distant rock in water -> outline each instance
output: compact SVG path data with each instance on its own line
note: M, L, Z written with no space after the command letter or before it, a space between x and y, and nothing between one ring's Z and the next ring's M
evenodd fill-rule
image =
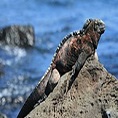
M68 82L70 78L70 72L66 73L65 75L61 77L57 85L53 91L47 98L47 99L30 112L26 118L118 118L118 80L113 76L109 73L106 70L99 62L99 61L95 59L91 56L86 62L85 64L79 73L78 76L72 85L69 91L67 88Z
M34 44L34 39L35 41L34 36L34 30L32 26L30 25L23 25L25 26L17 25L12 25L14 26L10 26L4 27L4 28L0 30L0 43L5 44L16 46L23 46L21 47L33 46Z

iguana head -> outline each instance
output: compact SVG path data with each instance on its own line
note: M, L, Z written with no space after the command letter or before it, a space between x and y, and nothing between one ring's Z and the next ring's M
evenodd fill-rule
M89 34L90 37L92 41L95 48L97 48L97 47L101 34L103 34L105 30L105 25L103 21L99 19L88 19L84 25L83 27L83 31L85 34Z

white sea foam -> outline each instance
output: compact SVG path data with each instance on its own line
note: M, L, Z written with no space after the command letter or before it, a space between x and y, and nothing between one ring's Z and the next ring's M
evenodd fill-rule
M7 56L14 57L14 58L5 59L1 59L0 62L1 62L5 65L9 65L9 66L13 64L14 62L18 62L19 61L24 57L27 55L26 50L22 48L17 47L3 46L5 47L1 47Z

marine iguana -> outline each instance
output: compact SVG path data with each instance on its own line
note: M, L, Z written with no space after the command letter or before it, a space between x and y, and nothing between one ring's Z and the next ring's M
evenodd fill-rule
M79 72L83 66L88 57L95 53L95 49L97 48L98 43L101 36L101 34L103 34L105 30L105 25L103 21L99 19L88 19L81 30L80 31L76 31L66 36L62 41L58 47L54 56L52 60L51 64L49 68L40 81L28 98L26 101L17 117L18 118L24 118L35 106L38 102L40 103L45 100L45 99L53 90L57 84L59 79L63 75L67 72L71 70L72 70L72 73L68 88L68 90L77 76Z

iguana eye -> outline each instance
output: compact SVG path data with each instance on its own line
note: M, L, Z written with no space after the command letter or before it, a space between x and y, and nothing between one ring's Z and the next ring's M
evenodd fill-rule
M92 20L93 19L88 19L85 24L84 23L83 29L86 29Z

